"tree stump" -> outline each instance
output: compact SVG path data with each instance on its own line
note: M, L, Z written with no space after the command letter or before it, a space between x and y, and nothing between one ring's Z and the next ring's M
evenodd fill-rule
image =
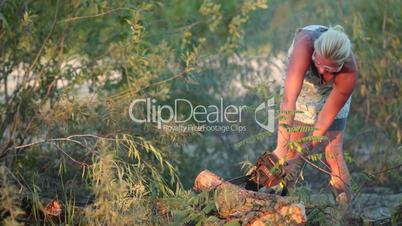
M243 225L257 226L268 225L305 225L307 221L304 205L291 198L270 194L262 193L246 190L240 187L225 181L218 176L207 170L203 170L196 178L194 184L194 190L200 192L205 190L214 191L214 198L219 218L229 219L238 218Z

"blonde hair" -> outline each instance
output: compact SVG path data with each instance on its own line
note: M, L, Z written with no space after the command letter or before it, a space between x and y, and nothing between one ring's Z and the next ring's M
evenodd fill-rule
M339 25L335 25L337 26L331 27L318 38L314 43L314 47L316 52L321 55L325 57L335 61L340 64L346 61L346 60L351 54L351 43L349 39L345 33L343 27Z

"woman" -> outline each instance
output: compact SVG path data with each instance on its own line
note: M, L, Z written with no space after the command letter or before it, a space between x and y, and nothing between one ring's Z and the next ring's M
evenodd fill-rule
M309 135L316 136L328 136L328 140L322 143L325 154L325 159L331 171L330 183L337 192L337 202L346 203L351 200L350 187L350 175L344 160L342 146L345 127L351 100L351 96L357 81L358 69L351 47L350 41L340 25L329 28L319 25L311 25L297 30L292 44L288 53L288 61L284 81L283 97L281 107L282 112L296 112L296 114L282 114L287 117L279 121L277 149L273 152L282 162L289 162L289 169L294 169L295 164L300 158L298 152L288 147L288 140L297 140L308 135L304 132L289 133L283 125L312 125L317 129ZM318 142L304 144L310 149L316 147Z

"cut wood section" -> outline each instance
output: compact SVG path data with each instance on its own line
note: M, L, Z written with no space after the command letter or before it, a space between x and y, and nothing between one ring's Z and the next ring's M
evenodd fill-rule
M305 208L303 204L298 203L292 198L246 190L240 187L224 181L222 178L207 170L203 170L196 178L194 184L194 190L200 192L206 190L213 190L215 193L215 201L218 212L218 217L228 219L236 218L241 219L243 225L257 226L264 225L306 225L307 219L305 212Z
M208 170L203 170L203 171L199 173L194 182L194 186L193 187L195 191L200 192L206 190L214 189L214 188L218 186L224 182L224 180L218 176Z

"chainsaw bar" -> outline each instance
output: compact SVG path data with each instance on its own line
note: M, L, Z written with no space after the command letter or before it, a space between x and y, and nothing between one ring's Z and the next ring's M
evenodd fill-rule
M245 183L245 189L248 190L255 191L257 192L262 186L250 180L251 176L249 175L243 175L245 176L241 176L233 178L226 180L226 181L235 185L241 185ZM280 196L287 196L288 192L288 190L286 186L281 190Z
M240 185L249 181L250 177L249 175L244 175L246 176L242 176L233 178L227 180L227 182L237 185Z

